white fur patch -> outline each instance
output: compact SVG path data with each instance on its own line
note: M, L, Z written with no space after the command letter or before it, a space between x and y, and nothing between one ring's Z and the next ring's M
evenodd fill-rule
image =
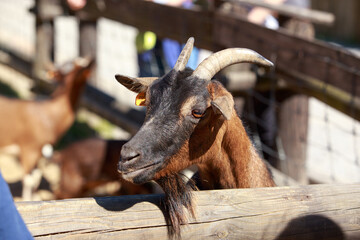
M53 146L50 144L45 144L42 148L41 153L42 151L42 156L48 159L52 157L54 151L53 150Z

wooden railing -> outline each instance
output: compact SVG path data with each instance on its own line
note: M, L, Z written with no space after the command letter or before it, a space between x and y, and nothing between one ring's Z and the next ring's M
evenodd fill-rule
M140 29L153 31L160 37L168 37L183 42L190 36L194 36L198 47L214 51L230 47L246 47L254 49L276 63L275 72L280 79L279 84L308 95L316 97L359 120L360 116L360 71L360 59L344 49L320 41L303 39L283 30L275 31L250 23L239 17L225 13L215 7L209 10L177 8L139 0L103 0L90 2L83 10L76 13L82 23L80 39L89 39L88 35L82 30L94 24L97 18L104 17L134 26ZM262 189L239 189L196 192L196 219L190 219L188 225L182 227L182 235L184 239L319 239L357 239L360 234L360 201L360 184L328 185L283 187ZM20 202L17 206L32 234L38 239L54 239L58 238L73 239L105 238L138 239L168 239L168 226L161 207L161 195L136 196L63 200L64 201ZM37 18L37 46L39 46L33 67L34 76L41 79L41 72L46 64L50 49L46 49L53 33L49 22L63 13L62 5L54 5L53 1L37 0L37 6L34 10ZM113 106L114 99L89 87L84 97L83 104L133 133L140 126L141 122L132 122ZM94 38L94 31L90 32L90 40ZM28 66L23 72L29 72ZM21 69L24 64L19 62ZM88 50L93 53L93 49Z
M189 217L189 224L181 226L182 239L288 239L300 240L313 239L358 239L360 235L360 184L350 185L320 185L249 189L242 189L203 191L194 193L196 205L196 219ZM75 199L55 201L29 202L23 202L17 203L17 207L33 236L37 239L135 239L160 240L169 238L167 221L161 203L162 195L137 195L133 196Z
M133 26L139 29L153 31L161 38L165 37L184 42L191 36L195 37L195 45L201 48L216 51L224 48L237 47L245 47L255 50L275 62L277 76L282 78L286 86L304 94L315 97L360 121L360 59L356 56L343 48L313 39L305 39L283 30L274 31L247 21L241 17L227 13L216 8L205 10L199 8L187 9L157 4L150 1L134 0L124 0L120 1L104 0L100 4L92 0L83 10L73 13L83 22L95 21L99 18L103 17ZM57 17L61 11L45 1L38 0L36 11L38 22L38 43L50 38L46 32L51 32L48 28L47 20ZM302 10L295 14L290 7L281 7L271 6L276 10L298 18L305 18L310 21L331 24L334 16L311 10L304 15ZM47 61L46 57L41 57L44 53L39 52L35 66L45 66L41 61ZM84 36L85 42L97 37L93 33L92 37L88 35ZM267 7L271 7L256 1L251 4ZM249 1L241 1L233 0L237 2L249 4ZM42 47L47 45L39 43Z
M151 1L135 0L104 0L100 1L89 1L85 8L73 13L80 21L80 54L96 54L96 20L102 17L133 26L141 30L153 31L160 38L171 38L184 43L192 35L195 39L195 45L200 48L216 51L226 48L237 47L245 47L255 50L274 62L275 70L272 78L261 82L257 81L255 89L260 87L264 90L283 90L293 93L298 93L314 97L350 116L355 119L360 120L360 59L350 52L343 48L316 40L311 36L300 36L295 30L289 31L285 29L273 30L251 23L242 17L223 10L219 6L222 1L215 1L214 6L204 9L197 7L189 9L157 4ZM279 133L284 145L284 151L287 156L300 162L289 161L288 174L297 180L306 183L305 168L300 170L298 166L304 166L306 147L301 139L307 139L307 117L308 101L300 96L296 96L287 102L283 101L280 107ZM38 48L34 64L34 74L41 78L42 69L48 64L51 49L47 43L52 39L51 20L64 12L63 5L57 4L42 0L37 0L35 11L37 18L37 44ZM331 24L335 18L330 14L309 10L294 11L293 7L268 5L258 1L230 0L235 4L244 3L256 6L267 7L291 17L323 24ZM124 113L117 114L117 109L96 107L93 110L134 133L137 129L128 121ZM233 96L242 96L252 85L248 83L231 90ZM305 117L299 118L293 115L295 109L304 109ZM297 128L298 133L289 135L281 134ZM132 118L139 127L143 118ZM126 118L119 118L115 115L124 116ZM85 104L90 107L96 104Z

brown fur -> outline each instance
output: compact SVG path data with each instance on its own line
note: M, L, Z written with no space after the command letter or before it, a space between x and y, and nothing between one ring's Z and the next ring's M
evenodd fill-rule
M225 120L223 116L216 113L209 108L207 116L201 121L195 129L190 138L176 154L168 160L168 165L154 176L156 180L166 193L165 202L173 229L169 232L180 238L180 225L186 223L184 207L193 214L193 206L191 196L189 192L192 188L186 186L181 178L177 177L178 172L192 165L196 164L199 170L201 185L204 189L252 188L259 187L271 187L275 185L271 175L268 170L266 165L259 156L246 133L241 121L235 111L231 94L217 82L213 82L209 84L208 88L212 101L220 97L227 97L230 101L232 105L231 110L231 119Z
M136 185L121 179L117 171L117 165L120 155L120 149L127 141L107 140L109 141L97 138L89 138L71 144L63 150L55 153L52 159L52 161L60 164L61 174L60 186L55 195L57 199L83 197L87 195L87 193L97 187L109 182L116 181L121 181L121 186L120 191L116 194L123 195L146 194L151 193L151 190L148 185Z
M66 75L62 76L60 85L56 90L50 100L38 101L26 101L15 99L0 97L0 129L0 147L16 144L20 147L20 154L19 159L26 175L36 166L41 156L41 149L46 144L54 144L73 123L75 116L75 108L81 92L91 71L88 67L83 67L75 65L74 69Z
M237 115L234 108L232 108L231 120L224 120L222 116L210 111L207 117L196 127L189 140L183 146L178 153L169 160L166 167L155 175L155 179L176 173L194 164L198 165L202 182L207 189L224 188L239 188L262 187L267 187L275 185L269 172L266 165L258 155L255 149L247 135L241 121ZM213 82L208 87L212 99L222 96L228 95L232 99L230 93L220 85Z
M209 189L261 187L267 187L275 185L265 163L260 159L247 135L243 126L234 109L234 101L230 93L217 81L211 81L212 77L221 69L232 64L244 62L253 62L266 67L271 67L272 63L253 51L246 49L228 49L214 54L204 61L193 71L184 69L193 45L193 38L190 37L176 64L180 68L175 68L165 75L149 84L140 88L141 80L119 75L115 76L118 81L130 90L137 92L146 92L146 100L147 112L144 124L137 134L123 147L118 167L124 179L137 183L141 183L152 180L158 182L165 192L165 204L173 229L172 233L176 236L180 237L180 224L186 223L185 208L192 213L191 187L187 186L178 175L180 171L192 165L198 166L202 187Z

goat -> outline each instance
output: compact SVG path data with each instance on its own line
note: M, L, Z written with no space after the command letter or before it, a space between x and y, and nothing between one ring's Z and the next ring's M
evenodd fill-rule
M151 185L136 185L127 181L122 180L114 166L116 166L120 155L120 148L127 142L122 140L106 140L98 138L90 138L78 141L71 144L64 149L60 151L55 152L51 159L51 161L60 165L60 182L59 187L55 192L55 197L59 199L83 197L91 190L100 185L113 181L120 181L121 185L118 194L121 195L147 194L152 193Z
M4 97L0 97L0 115L3 116L0 120L0 147L11 145L16 145L20 148L19 159L24 171L25 177L23 181L23 198L28 199L30 198L32 186L26 180L30 173L36 166L41 156L42 147L48 144L54 144L72 124L75 118L75 113L77 102L91 71L94 61L83 58L79 58L73 62L72 69L65 74L60 71L56 72L56 77L60 81L59 85L54 92L50 100L34 101L28 101L16 99L11 99Z
M202 185L208 189L270 187L275 185L271 175L266 165L259 156L246 133L241 121L235 112L233 97L219 82L210 79L219 71L229 65L242 62L255 63L265 67L272 67L272 63L252 50L246 49L227 49L213 54L203 61L194 71L185 67L193 47L194 39L190 38L181 53L173 69L163 77L157 78L135 78L119 75L114 76L118 82L138 94L136 98L137 105L147 106L146 117L143 125L134 137L122 147L118 170L124 179L136 183L143 183L150 180L155 180L164 190L167 209L174 234L180 235L180 224L186 223L186 218L183 210L185 206L194 216L191 198L191 185L186 185L178 175L179 171L193 165L197 165Z

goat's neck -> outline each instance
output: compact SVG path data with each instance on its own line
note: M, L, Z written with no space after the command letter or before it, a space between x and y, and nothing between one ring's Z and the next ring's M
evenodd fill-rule
M255 149L246 133L241 121L238 117L235 111L234 111L231 119L223 122L219 128L216 139L218 148L210 152L211 155L208 155L208 159L199 165L200 174L202 175L203 183L207 188L239 188L262 187L274 186L274 183L268 170L265 164L258 155Z
M72 108L75 108L77 104L81 94L85 86L86 81L70 81L70 82L61 87L58 88L53 94L53 99L66 98L68 98L67 99L69 103Z
M64 95L59 95L48 101L44 102L44 109L43 113L48 120L45 125L53 135L48 137L50 137L49 142L51 143L55 143L72 124L74 120L75 116L75 110L69 98L66 94L62 94Z

